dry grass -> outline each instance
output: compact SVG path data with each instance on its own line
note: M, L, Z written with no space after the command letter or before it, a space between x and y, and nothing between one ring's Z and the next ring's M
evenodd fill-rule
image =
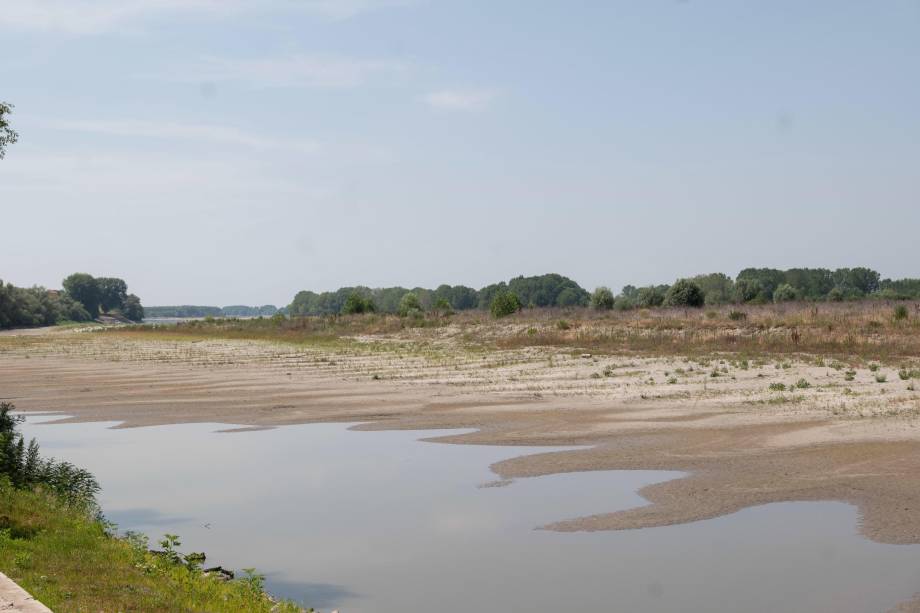
M920 303L907 303L911 316L901 320L894 319L894 304L881 301L837 303L741 306L734 305L702 309L658 309L600 313L584 309L532 309L498 321L480 312L463 312L449 318L433 317L410 319L387 315L304 317L280 322L267 319L199 321L166 327L123 328L113 332L120 335L191 340L209 338L269 340L300 344L333 346L359 339L439 343L448 337L468 350L550 347L604 354L633 353L652 356L728 353L752 356L810 354L844 359L877 360L887 363L920 356ZM741 319L731 319L731 312L741 313Z

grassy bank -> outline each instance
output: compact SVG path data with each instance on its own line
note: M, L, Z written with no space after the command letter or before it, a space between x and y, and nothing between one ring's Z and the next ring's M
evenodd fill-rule
M274 603L264 594L258 576L223 582L190 568L184 563L169 556L150 553L141 539L123 539L110 537L103 523L95 519L82 508L65 504L58 496L36 489L15 489L7 481L0 481L0 569L54 611L227 611L300 611L298 607L285 603Z
M242 320L214 320L187 322L174 326L145 326L111 330L112 334L182 340L194 340L212 338L264 340L327 346L346 343L364 337L385 340L436 342L449 338L453 344L482 349L510 349L545 346L604 354L632 353L652 356L727 353L755 356L807 354L845 359L874 360L893 363L920 356L920 303L890 303L876 300L850 303L790 303L779 305L732 305L715 308L687 309L661 308L624 311L595 311L583 308L563 309L529 309L502 319L493 319L483 312L463 312L447 317L430 314L414 318L376 314Z

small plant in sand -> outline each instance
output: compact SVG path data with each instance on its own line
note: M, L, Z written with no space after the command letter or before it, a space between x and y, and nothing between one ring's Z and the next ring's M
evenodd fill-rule
M795 387L801 389L807 389L811 387L811 385L805 378L801 378L796 382Z
M871 363L867 366L871 372L876 372L880 369L880 364L876 363Z
M782 392L786 390L786 386L784 383L778 382L774 382L776 383L771 383L769 386L770 391L775 391Z

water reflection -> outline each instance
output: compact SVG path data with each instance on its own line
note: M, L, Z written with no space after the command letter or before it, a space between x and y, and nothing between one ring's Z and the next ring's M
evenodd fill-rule
M268 574L269 589L312 606L353 612L586 611L878 611L910 598L920 585L920 552L917 547L879 545L858 536L856 509L840 503L784 503L755 508L714 520L650 530L591 533L558 533L533 529L553 521L644 504L635 491L645 483L671 478L676 474L647 471L579 473L518 480L505 487L477 487L496 478L486 467L496 461L546 448L505 448L416 442L431 432L351 432L340 424L293 426L274 430L221 434L226 425L206 424L111 430L104 424L27 425L26 430L56 455L94 471L103 486L102 505L122 529L142 530L156 540L165 532L180 533L185 551L206 551L211 562L230 567L254 566Z

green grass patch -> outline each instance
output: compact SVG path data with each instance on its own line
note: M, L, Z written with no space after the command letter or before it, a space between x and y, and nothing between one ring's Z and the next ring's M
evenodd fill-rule
M13 488L7 480L0 480L0 569L52 610L60 612L77 611L138 611L289 612L302 610L292 603L272 601L263 591L261 577L253 574L241 579L221 581L166 556L151 553L141 539L116 538L107 532L107 526L81 507L64 503L60 497L45 491Z

